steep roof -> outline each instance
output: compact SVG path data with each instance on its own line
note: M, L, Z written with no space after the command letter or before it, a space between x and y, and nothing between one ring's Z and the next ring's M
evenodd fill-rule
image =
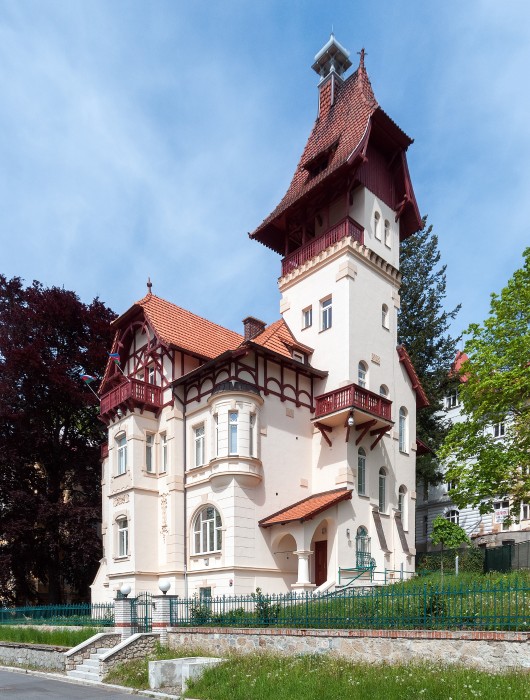
M352 491L348 489L342 488L330 491L312 495L265 518L259 521L259 525L263 528L278 524L283 524L299 520L303 522L312 518L336 504L344 500L351 500L352 496Z
M253 343L260 345L281 355L291 358L293 349L298 349L307 354L312 354L313 349L299 343L294 336L286 323L283 319L279 320L271 324L261 333L252 339Z
M113 322L113 327L119 327L128 316L141 309L159 339L168 345L175 347L206 359L212 359L226 351L234 349L240 345L244 340L243 336L223 327L150 293L135 303L132 308Z
M413 365L411 358L406 350L405 346L401 345L396 347L399 357L399 361L403 364L412 384L412 387L416 393L416 403L418 408L426 407L430 405L429 401Z
M373 120L381 125L404 150L413 142L379 106L375 97L362 59L359 68L343 82L336 85L333 107L317 118L286 194L276 208L249 236L271 247L278 248L270 240L270 235L263 235L266 229L296 202L307 195L344 166L353 164L356 156L364 156ZM328 165L317 175L312 177L308 166L326 152L330 154ZM410 203L417 209L413 192L410 191Z

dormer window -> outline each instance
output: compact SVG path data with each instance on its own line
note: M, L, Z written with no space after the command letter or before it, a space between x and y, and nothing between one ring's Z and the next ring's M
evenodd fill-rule
M306 359L304 354L298 351L294 350L292 352L292 358L297 361L304 364Z
M332 160L338 145L338 139L330 146L322 151L305 163L303 167L309 174L310 179L317 176L328 168Z

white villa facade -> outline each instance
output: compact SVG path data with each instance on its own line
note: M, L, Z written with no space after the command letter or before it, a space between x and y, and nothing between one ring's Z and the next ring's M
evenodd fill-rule
M333 37L316 56L313 67L320 75L318 116L290 186L280 204L250 236L282 255L280 319L269 326L252 317L245 319L241 336L149 293L113 322L116 335L112 350L120 364L110 361L101 386L101 414L108 426L108 443L102 448L103 532L104 555L91 591L93 602L111 600L123 584L130 584L133 593L157 592L160 578L171 581L171 593L181 595L247 595L260 586L266 593L333 589L339 569L353 570L363 577L371 568L410 571L415 565L415 509L416 408L428 403L405 349L397 346L397 311L399 307L399 243L422 226L404 154L412 142L376 103L364 65L364 50L357 71L344 77L351 64L347 53Z

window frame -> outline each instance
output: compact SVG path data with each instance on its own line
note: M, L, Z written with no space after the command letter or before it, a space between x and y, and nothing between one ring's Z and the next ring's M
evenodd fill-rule
M312 305L310 305L302 310L302 330L312 327Z
M381 229L381 217L380 213L376 210L374 213L373 217L374 235L375 239L379 240L380 241L382 240Z
M384 243L387 248L391 248L391 229L389 221L385 218L384 225Z
M366 496L366 453L363 447L358 449L357 470L357 489L358 495Z
M249 413L249 457L256 457L256 432L257 418L256 413Z
M126 515L116 518L117 530L117 558L125 558L129 556L129 521Z
M399 410L398 427L398 435L399 451L403 454L409 454L408 443L408 413L407 409L402 405Z
M168 453L167 432L160 433L160 473L167 474L168 466Z
M382 327L386 330L390 330L390 326L389 309L388 305L383 303L381 309L381 317Z
M146 433L145 438L145 465L146 473L153 474L156 472L155 456L154 452L155 444L155 437L154 433Z
M444 515L445 519L457 525L460 525L460 511L456 508L450 508Z
M194 466L197 467L203 466L205 463L205 424L201 423L193 427L194 445Z
M386 482L387 478L387 473L385 468L381 467L379 471L378 478L378 504L379 512L385 514L387 511Z
M117 468L116 473L118 477L127 473L127 436L124 432L120 435L116 436L115 440L117 447Z
M494 439L501 439L505 437L506 433L506 428L505 421L499 421L493 425L493 435Z
M239 412L231 409L228 413L228 454L231 456L239 454L238 450L239 446L239 438L238 434L239 422Z
M368 390L368 379L369 369L367 363L362 360L358 362L357 371L357 385L360 387Z
M321 332L329 330L332 326L332 306L333 308L332 299L332 295L327 296L329 297L323 298L320 302L320 308Z
M219 511L213 504L207 504L201 508L195 516L193 520L192 534L193 538L193 554L198 555L208 555L222 551L222 528L222 519ZM212 510L211 517L205 517L210 509Z

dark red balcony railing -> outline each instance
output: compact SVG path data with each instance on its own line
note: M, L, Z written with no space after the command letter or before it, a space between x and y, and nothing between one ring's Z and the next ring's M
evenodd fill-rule
M315 416L318 418L342 410L352 408L361 410L386 420L391 420L391 408L392 402L388 399L372 392L355 384L350 385L333 391L320 396L316 397L316 409Z
M347 217L331 228L325 233L307 243L297 250L286 256L282 261L282 276L287 274L340 240L347 237L351 237L362 245L364 241L364 228L350 217Z
M115 409L121 404L131 402L145 408L158 410L157 409L161 408L162 396L161 388L143 381L133 379L122 383L102 396L101 401L100 413L103 415Z

